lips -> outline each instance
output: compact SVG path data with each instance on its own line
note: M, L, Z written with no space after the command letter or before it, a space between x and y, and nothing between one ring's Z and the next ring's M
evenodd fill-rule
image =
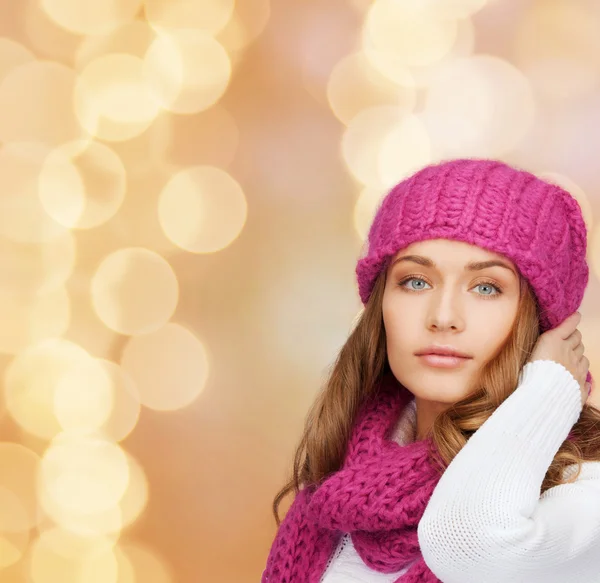
M414 354L418 356L427 355L432 354L430 355L450 356L464 358L473 358L467 354L457 350L451 347L437 347L428 347L421 350Z
M470 358L448 355L430 354L419 355L419 358L423 364L433 367L440 368L455 368L465 364Z

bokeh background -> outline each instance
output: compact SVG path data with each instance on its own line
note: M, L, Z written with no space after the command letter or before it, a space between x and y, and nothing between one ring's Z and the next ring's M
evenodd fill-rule
M0 553L1 583L247 583L259 581L276 529L270 502L288 477L306 413L361 309L353 271L377 203L393 184L425 164L450 157L497 157L565 186L581 204L589 231L590 282L583 303L581 329L593 372L600 361L600 236L594 220L600 209L600 3L595 0L133 0L0 0Z

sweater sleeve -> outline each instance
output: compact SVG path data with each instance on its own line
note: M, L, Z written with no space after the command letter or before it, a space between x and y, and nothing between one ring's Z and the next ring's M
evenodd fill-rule
M472 436L448 466L434 490L418 527L418 538L424 560L434 574L444 583L563 583L570 580L579 583L600 583L600 462L584 462L581 474L574 483L555 486L540 496L542 481L556 453L578 419L582 409L579 383L565 367L551 360L528 362L522 369L517 388L493 413Z

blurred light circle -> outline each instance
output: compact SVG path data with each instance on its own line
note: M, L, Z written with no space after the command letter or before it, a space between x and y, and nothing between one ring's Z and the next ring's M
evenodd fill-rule
M102 510L92 512L65 506L61 501L56 499L46 488L40 488L38 494L41 507L52 524L64 529L73 535L84 537L104 536L116 543L123 527L121 508L118 504Z
M39 0L24 0L18 3L20 7L19 17L20 29L24 33L28 47L35 52L39 59L50 60L69 64L73 62L73 55L78 45L81 41L81 36L63 28L50 18Z
M41 5L51 19L60 26L72 32L83 35L92 35L103 34L134 18L141 8L142 0L120 0L116 2L99 2L95 0L41 0Z
M168 239L161 227L157 207L160 194L165 185L179 168L165 162L166 156L156 156L153 164L145 165L142 169L129 174L127 192L124 203L120 210L116 221L127 235L132 246L150 249L165 255L180 251L174 243Z
M128 335L143 334L157 330L167 322L174 312L178 302L179 288L177 278L169 263L158 254L144 248L125 248L111 253L102 261L92 279L91 288L92 302L98 316L107 327L120 333Z
M239 52L247 48L265 29L268 23L270 16L270 0L247 0L244 2L236 2L233 14L226 26L220 31L216 37L228 52Z
M375 0L366 17L363 30L363 48L371 49L392 55L407 66L422 66L429 65L439 60L450 50L456 39L457 23L455 19L446 17L436 10L436 6L420 2L399 2L395 0Z
M54 414L54 395L56 387L62 376L72 368L91 357L83 348L69 341L61 339L49 339L29 347L14 357L5 371L5 394L7 409L16 422L28 432L43 439L51 439L62 430Z
M87 537L78 537L59 528L43 531L38 538L32 544L28 561L29 575L32 583L118 583L118 567L112 543L108 545L102 537L91 538Z
M112 393L113 405L108 417L99 430L111 440L117 442L128 436L135 427L139 418L141 406L139 394L133 380L119 365L111 361L103 359L97 359L106 373L112 386Z
M127 488L119 503L122 521L122 528L132 525L142 514L148 502L149 496L149 485L147 477L142 466L138 460L124 450L126 455L129 468L129 480Z
M54 411L57 419L64 430L75 430L83 433L95 431L105 423L111 413L113 405L113 389L111 380L100 362L91 358L78 363L72 367L59 379L54 392Z
M376 187L383 186L380 170L380 154L383 146L392 129L396 127L402 122L404 115L400 108L392 106L378 106L365 109L355 116L349 123L343 135L341 145L343 158L349 170L353 176L364 184Z
M145 16L152 25L160 29L189 29L214 35L224 28L232 16L236 0L204 0L200 1L180 0L144 0Z
M9 354L17 354L32 344L36 344L44 339L62 336L68 330L71 319L70 300L68 292L64 286L43 294L39 293L32 294L16 289L7 289L0 284L0 320L2 324L0 331L0 353Z
M376 211L384 196L388 193L388 189L367 187L362 189L356 201L353 216L353 221L355 229L361 240L366 241L370 227L373 221Z
M98 58L112 54L123 54L132 55L142 59L150 45L156 36L156 32L145 20L134 20L124 24L106 34L89 36L83 38L79 45L75 54L75 70L81 70L88 64Z
M142 404L152 409L165 411L183 408L195 400L204 389L209 373L209 360L204 345L193 333L178 324L168 323L162 328L152 333L131 338L124 349L121 358L121 366L134 380L140 394Z
M445 53L443 57L427 65L408 67L401 54L383 50L370 46L365 46L363 53L373 69L379 71L381 75L403 88L415 90L428 87L436 76L450 63L457 59L470 56L474 53L475 45L475 26L469 18L458 20L455 41L449 51Z
M40 488L38 493L41 506L46 514L51 518L53 522L75 535L86 537L105 536L107 541L116 542L119 538L122 530L136 521L145 509L148 501L148 480L139 462L124 450L122 450L128 463L129 478L126 489L117 504L94 511L84 507L66 506L45 488Z
M181 248L198 253L208 253L218 251L228 246L239 236L247 217L247 202L241 187L229 174L218 168L206 166L197 166L182 170L173 176L165 186L159 199L158 212L161 226L167 237Z
M475 51L475 26L470 18L458 20L457 36L456 40L451 49L443 58L430 65L421 67L411 67L412 81L415 89L427 89L435 80L438 75L443 74L447 66L460 58L466 58L472 56Z
M82 514L105 511L118 505L127 488L129 477L129 466L124 452L118 445L95 436L65 433L58 436L52 442L42 457L40 469L40 479L39 486L59 507Z
M4 532L2 529L2 517L0 517L0 570L11 566L19 562L23 557L27 549L29 541L29 531L17 532ZM0 486L0 505L3 498L3 490Z
M379 167L380 181L385 185L391 187L417 170L431 162L432 148L427 130L419 118L413 115L407 115L398 123L393 126L382 142L379 157Z
M432 10L434 10L439 17L462 19L466 19L472 16L483 8L488 4L489 0L422 0L422 4Z
M160 105L144 75L142 58L120 53L101 56L88 63L80 73L75 86L74 98L76 115L80 123L90 134L107 141L125 141L141 134L152 124L160 110Z
M44 243L15 242L0 235L0 272L4 274L5 281L0 283L0 287L8 291L28 296L39 294L43 295L53 291L64 292L63 285L73 273L75 262L76 252L74 235L69 231L65 229L59 236Z
M115 549L116 554L120 569L118 574L120 574L119 583L173 583L174 581L172 570L167 565L165 561L158 556L159 555L146 546L136 542L137 543L121 543Z
M399 87L372 66L364 52L357 52L345 57L336 64L329 78L327 89L327 95L332 111L342 123L347 124L365 108L381 105L396 105L404 111L408 113L412 111L416 104L416 93L414 89L406 87Z
M535 102L527 78L516 68L502 59L488 55L478 55L470 58L456 60L434 79L427 95L423 118L434 144L441 149L446 156L500 156L516 146L532 127L535 114Z
M44 209L55 221L69 228L89 228L96 227L108 221L119 209L124 199L126 188L126 170L119 157L107 146L95 141L84 142L74 141L63 145L49 153L44 162L39 177L39 196Z
M34 54L28 49L21 44L11 39L2 37L0 40L0 85L3 79L14 69L24 64L35 60Z
M49 151L46 147L38 143L17 143L5 144L0 151L0 183L2 187L0 191L0 235L17 242L24 243L36 243L47 242L64 235L66 228L53 220L46 212L39 199L38 192L39 177L43 162Z
M200 31L189 29L180 29L160 32L147 51L144 61L144 72L146 80L153 90L156 98L165 109L180 114L190 114L202 111L213 105L221 98L228 86L231 75L231 64L228 54L220 43L211 36Z
M64 65L49 61L29 61L9 71L0 85L0 141L6 142L27 141L38 141L49 146L54 146L67 141L86 137L86 132L80 126L73 112L72 97L75 84L75 73Z
M41 515L36 494L36 481L40 464L40 458L36 453L20 444L8 442L0 442L0 536L4 533L26 532L40 524Z

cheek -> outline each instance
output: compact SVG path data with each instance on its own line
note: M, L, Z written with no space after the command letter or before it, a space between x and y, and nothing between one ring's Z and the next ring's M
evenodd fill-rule
M494 314L487 317L486 322L486 326L480 330L478 346L478 351L479 357L482 362L486 362L497 356L511 333L512 325L511 319L507 317L507 314Z
M416 323L416 319L414 313L412 315L405 310L400 309L396 303L392 309L389 307L383 309L383 320L387 340L388 348L392 348L396 351L400 350L404 347L410 345L411 339L418 337Z

